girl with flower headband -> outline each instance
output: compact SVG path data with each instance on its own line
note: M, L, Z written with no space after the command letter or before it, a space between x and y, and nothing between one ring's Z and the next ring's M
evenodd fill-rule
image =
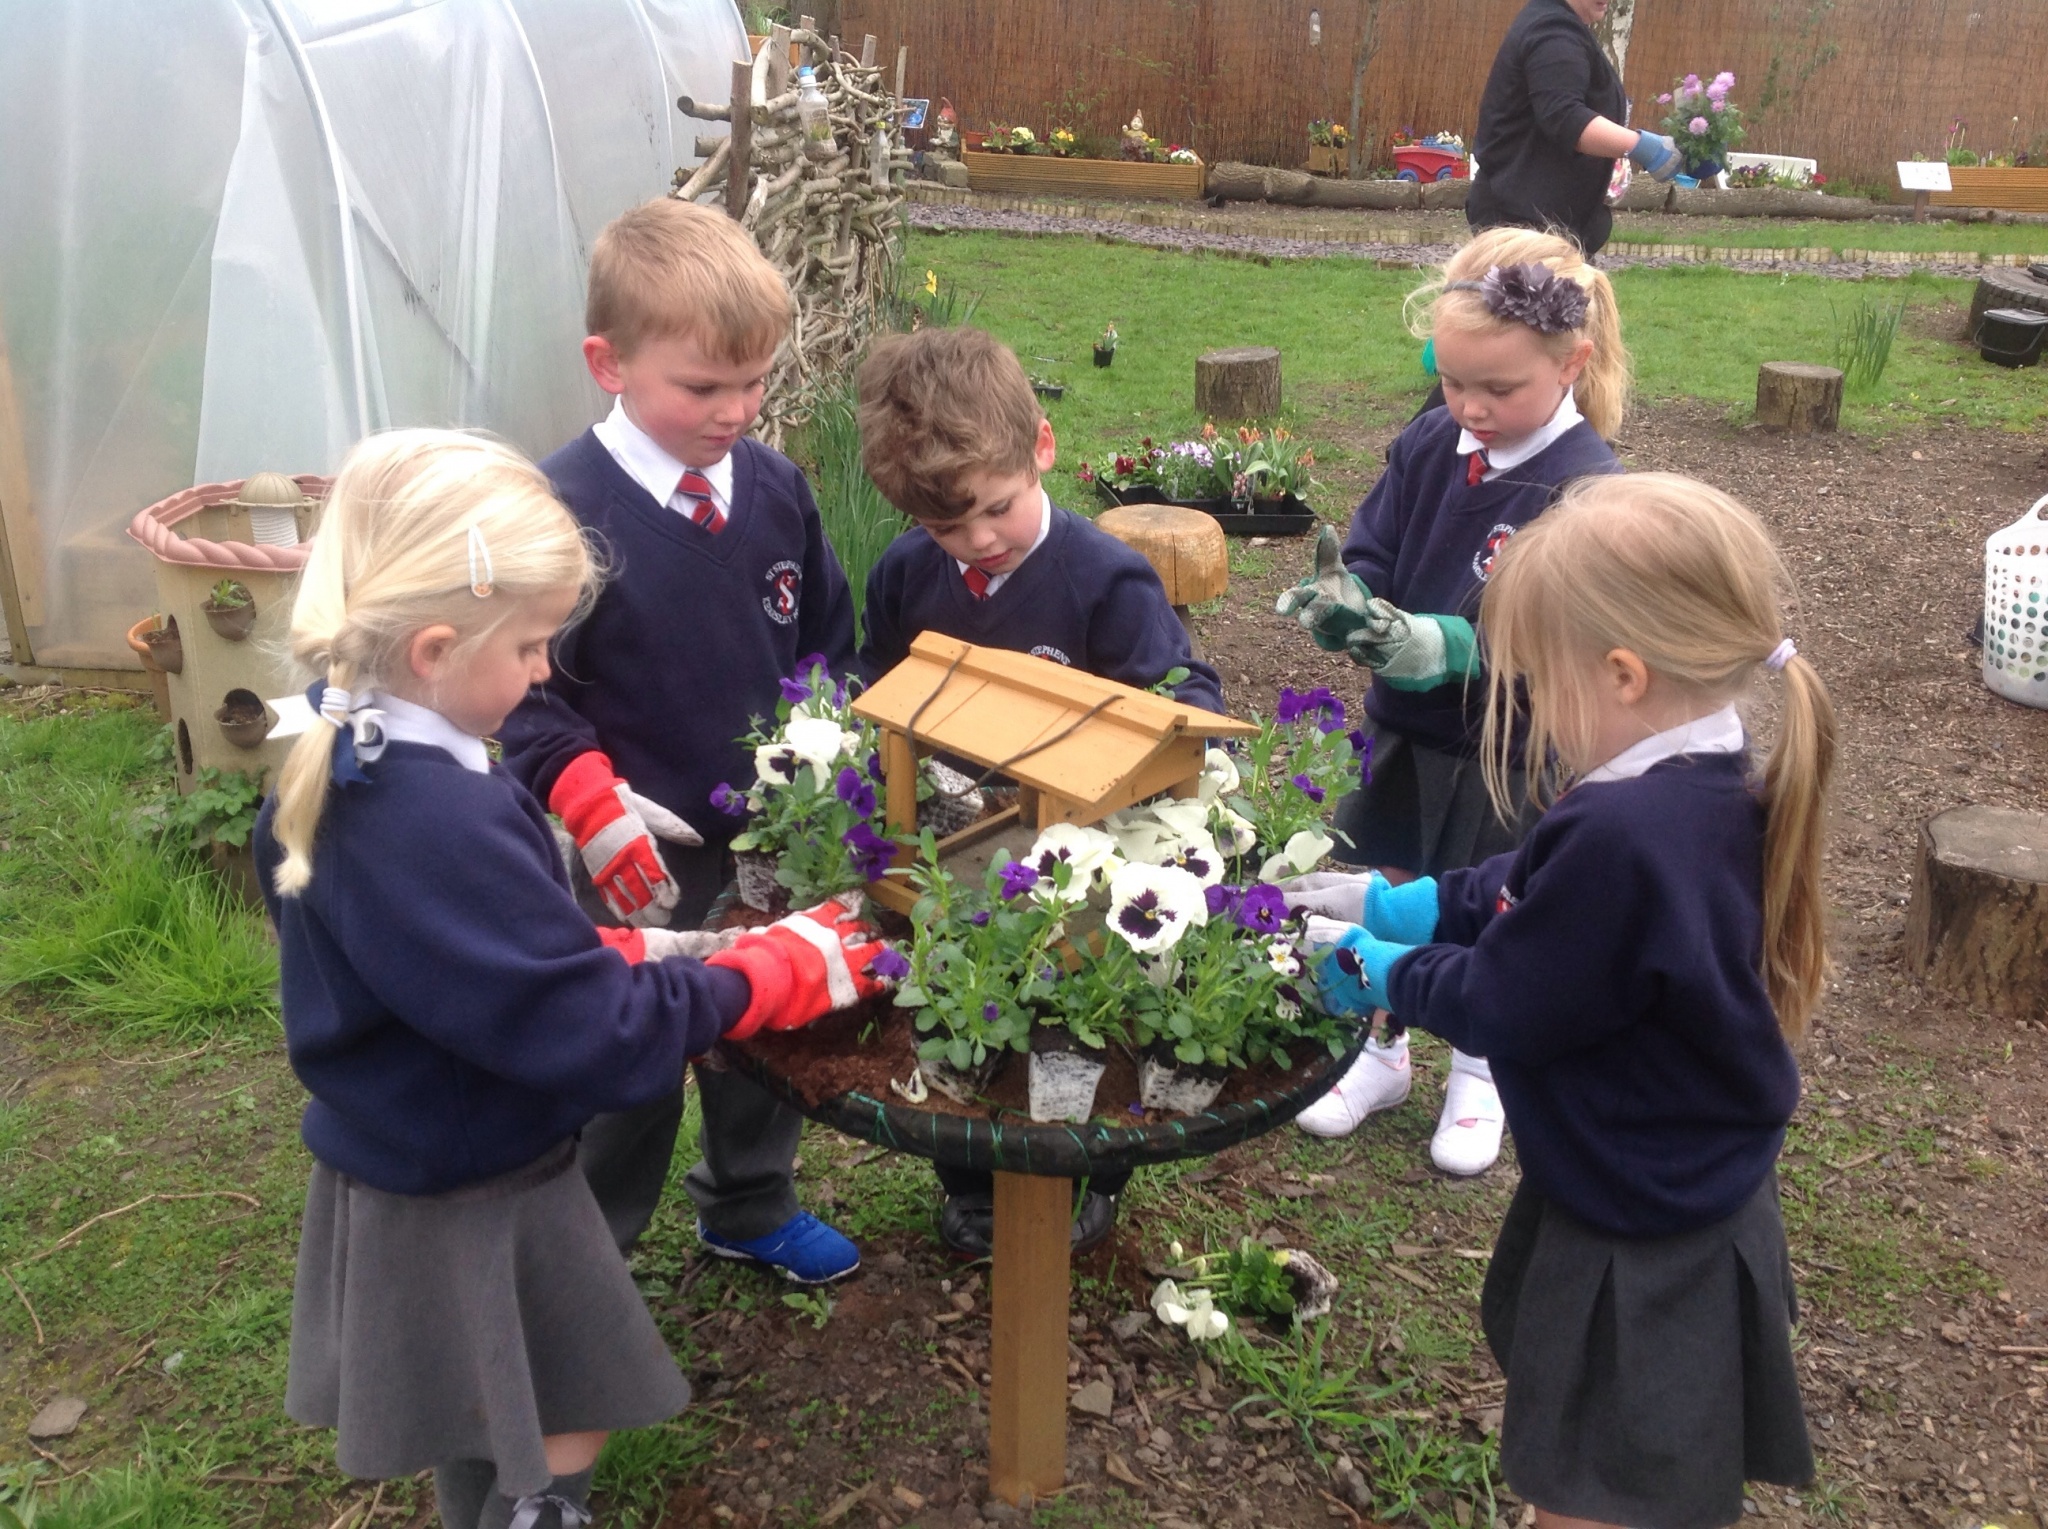
M350 1476L388 1479L433 1468L441 1520L452 1529L569 1529L585 1521L590 1474L607 1430L655 1424L685 1406L690 1391L658 1334L575 1159L576 1135L596 1113L627 1109L679 1087L684 1064L722 1036L798 1027L883 987L866 966L885 947L835 903L736 938L654 929L597 929L579 909L543 809L490 759L485 740L548 669L548 640L587 604L598 578L583 535L538 470L506 445L458 432L410 429L359 443L336 478L292 608L292 655L318 676L307 695L314 711L256 825L256 858L279 941L284 1025L292 1066L310 1094L301 1131L314 1158L296 1280L286 1410L301 1423L338 1429L337 1460Z
M1674 474L1588 478L1504 549L1481 604L1489 651L1483 754L1489 789L1504 812L1542 783L1516 780L1521 755L1554 759L1565 788L1519 850L1446 874L1397 909L1368 896L1363 927L1310 919L1317 985L1337 1012L1380 1010L1493 1059L1523 1171L1486 1273L1481 1322L1507 1379L1501 1457L1505 1478L1545 1524L1697 1529L1740 1520L1746 1480L1801 1486L1814 1470L1790 1343L1795 1299L1774 1168L1801 1087L1795 1058L1826 976L1820 842L1838 731L1824 683L1783 631L1787 575L1763 525L1724 493ZM1760 773L1753 771L1738 705L1761 676L1782 683L1776 738Z
M1279 599L1324 649L1346 652L1374 675L1364 706L1373 726L1369 768L1334 816L1348 842L1337 856L1376 873L1317 873L1290 886L1296 905L1357 924L1368 896L1384 900L1398 883L1475 863L1519 844L1535 814L1524 806L1498 816L1488 799L1478 757L1486 682L1472 622L1500 551L1575 479L1621 470L1606 441L1620 430L1629 382L1629 360L1610 283L1570 242L1549 233L1502 227L1479 234L1408 300L1412 330L1432 337L1446 402L1418 416L1392 445L1386 471L1361 504L1343 545L1325 529L1313 576ZM1431 1158L1442 1171L1468 1176L1485 1171L1498 1157L1505 1117L1484 1058L1455 1049ZM1340 1137L1408 1096L1411 1072L1407 1038L1370 1042L1338 1085L1297 1119L1312 1134Z

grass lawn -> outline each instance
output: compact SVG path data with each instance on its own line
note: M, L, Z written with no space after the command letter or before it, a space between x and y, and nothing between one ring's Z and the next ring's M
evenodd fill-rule
M1350 492L1370 480L1374 459L1364 437L1412 412L1426 391L1419 346L1401 322L1402 299L1419 281L1413 270L1384 270L1349 259L1260 262L1203 254L1189 255L1072 237L1032 238L920 231L913 237L905 268L927 270L981 298L974 320L1016 348L1028 370L1066 384L1065 397L1046 406L1060 439L1060 464L1050 483L1056 500L1080 508L1096 502L1072 474L1082 460L1098 463L1144 436L1175 438L1200 428L1192 401L1194 358L1212 348L1265 343L1283 351L1289 423ZM1904 424L1963 423L2026 430L2048 420L2048 388L2039 372L1992 368L1957 342L1914 333L1915 311L1968 305L1971 283L1923 275L1852 283L1818 277L1745 274L1714 266L1623 269L1614 279L1642 395L1708 399L1740 417L1753 406L1757 365L1768 360L1830 361L1837 328L1867 296L1908 302L1910 310L1877 393L1844 407L1844 428L1875 433ZM1091 340L1113 319L1122 342L1110 369L1091 365Z
M2026 254L2048 259L2048 225L1896 221L1889 219L1842 221L1825 219L1717 218L1617 213L1613 241L1760 248L1950 252L1966 252L1981 256Z

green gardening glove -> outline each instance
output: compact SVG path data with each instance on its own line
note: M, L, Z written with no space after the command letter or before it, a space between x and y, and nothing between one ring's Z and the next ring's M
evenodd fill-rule
M1280 595L1275 607L1277 615L1292 616L1326 652L1347 652L1354 638L1372 623L1373 596L1363 581L1343 566L1340 540L1332 527L1323 526L1316 543L1314 573Z
M1421 691L1468 678L1479 670L1476 634L1470 622L1462 617L1408 613L1379 598L1370 602L1368 618L1353 634L1346 648L1353 660L1370 668L1396 690Z

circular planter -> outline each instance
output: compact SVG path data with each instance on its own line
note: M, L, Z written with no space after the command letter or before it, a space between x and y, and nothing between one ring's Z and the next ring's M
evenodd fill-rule
M2020 368L2038 365L2042 355L2044 335L2048 335L2048 314L2017 308L1992 308L1984 312L1976 340L1982 360L2008 368Z
M182 674L184 663L182 641L175 617L161 617L152 615L129 630L128 637L129 644L142 660L146 668L165 674Z
M260 697L245 689L236 689L228 692L223 705L213 713L223 735L236 748L254 750L262 745L273 723L269 710Z

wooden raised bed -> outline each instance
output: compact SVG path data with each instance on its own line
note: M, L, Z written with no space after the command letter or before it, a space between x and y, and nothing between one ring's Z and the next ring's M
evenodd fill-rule
M972 190L1024 195L1059 195L1076 197L1199 200L1204 193L1207 166L1148 163L1038 155L978 152L970 150L963 153Z
M2048 168L1976 166L1956 166L1949 169L1953 191L1929 193L1929 203L1938 206L1967 206L2019 211L2048 212Z

